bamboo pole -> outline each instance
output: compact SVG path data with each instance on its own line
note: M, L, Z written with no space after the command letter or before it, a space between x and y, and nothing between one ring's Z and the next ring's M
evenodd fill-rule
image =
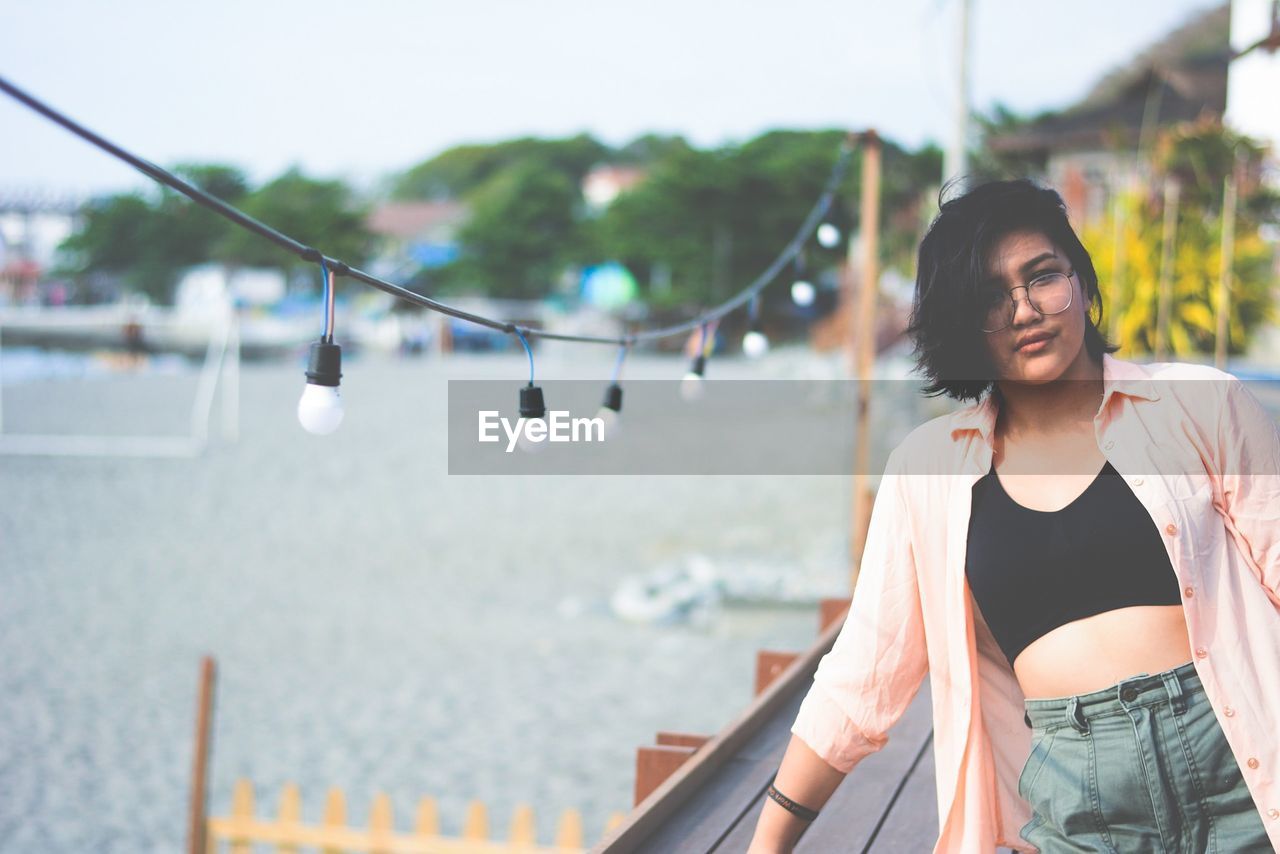
M1172 285L1174 273L1175 252L1177 233L1177 218L1180 194L1180 184L1174 176L1167 176L1164 183L1164 209L1161 262L1158 297L1155 343L1155 355L1157 362L1165 359L1168 351L1169 329L1172 305Z
M1218 369L1225 370L1229 334L1229 315L1230 293L1233 283L1234 237L1237 206L1237 179L1234 167L1224 181L1224 195L1222 219L1221 262L1216 299L1216 319L1214 364Z
M188 821L188 854L205 854L207 839L206 827L208 767L211 722L216 670L214 659L206 654L201 661L197 705L197 710Z
M861 202L860 224L862 251L856 343L858 386L853 483L851 557L851 587L856 584L866 537L866 524L871 498L866 487L866 481L870 458L869 416L872 366L875 358L875 313L879 274L878 268L881 167L881 144L875 130L867 130L861 136L862 147Z

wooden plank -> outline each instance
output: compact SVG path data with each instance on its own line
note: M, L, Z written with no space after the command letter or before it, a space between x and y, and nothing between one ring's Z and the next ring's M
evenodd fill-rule
M703 746L656 790L617 824L592 848L593 852L609 851L613 854L626 854L644 845L647 837L661 830L671 816L698 798L698 790L728 760L739 754L745 745L754 741L760 730L781 714L793 721L822 656L830 650L842 626L841 620L825 629L814 644L763 693L755 697L740 714ZM784 731L774 747L777 751L789 737Z
M874 839L871 850L876 852L931 851L938 839L937 800L934 771L933 742L931 736L923 743L916 763L909 773Z
M713 851L724 836L758 800L777 769L790 736L790 729L803 699L803 692L795 692L757 731L722 764L656 828L632 850L652 853Z
M697 748L683 745L643 745L637 748L636 757L634 793L634 804L640 804L692 756Z
M680 746L698 748L711 739L709 735L660 731L656 735L655 743L659 745Z
M785 651L757 650L754 694L758 695L764 692L772 683L777 678L800 657L800 653Z
M889 734L888 742L881 750L865 758L847 776L796 845L796 854L824 854L831 851L864 850L875 839L878 826L894 805L900 784L907 779L923 748L932 739L932 708L930 687L927 678L907 710ZM936 808L918 817L921 823L933 822L936 837Z
M843 621L851 604L851 597L834 597L832 598L823 598L819 604L819 633L823 632L838 621Z
M892 802L893 791L907 773L921 745L932 733L931 697L927 679L910 706L889 734L889 741L882 750L869 756L858 764L824 806L816 820L801 838L796 848L797 854L805 851L820 854L830 851L858 851L872 837L875 824ZM753 801L713 850L726 853L747 851L766 798L764 791L777 768L790 738L789 728L794 719L794 714L787 721L787 738L782 742L777 757L759 784L759 790ZM904 848L899 850L910 851L919 849Z

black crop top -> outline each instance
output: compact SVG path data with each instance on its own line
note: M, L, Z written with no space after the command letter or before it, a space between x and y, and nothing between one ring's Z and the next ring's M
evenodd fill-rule
M1019 653L1034 640L1060 625L1105 611L1128 606L1180 604L1179 583L1157 529L1148 512L1108 461L1083 493L1058 511L1037 511L1016 503L1004 490L993 468L973 485L965 574L981 613L1011 666Z

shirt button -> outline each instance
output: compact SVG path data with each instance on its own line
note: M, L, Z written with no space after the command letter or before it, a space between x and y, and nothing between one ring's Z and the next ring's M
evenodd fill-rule
M1200 647L1195 649L1195 655L1199 658L1203 658L1207 657L1207 651L1202 647Z
M1114 441L1109 441L1104 444L1104 449L1108 450L1112 449L1114 445Z
M1139 477L1140 478L1135 478L1133 481L1133 485L1137 486L1141 486L1143 483L1143 479Z
M1248 766L1252 769L1258 768L1259 763L1257 759L1251 756L1247 761Z
M1190 586L1186 586L1183 591L1186 598L1192 598L1194 594L1193 588Z
M1280 811L1274 808L1268 809L1268 816L1273 819L1280 818Z
M1230 717L1234 715L1234 710L1230 706L1226 706L1223 711L1226 716Z
M1172 523L1170 523L1165 526L1165 532L1169 535L1175 535L1177 532L1177 527Z

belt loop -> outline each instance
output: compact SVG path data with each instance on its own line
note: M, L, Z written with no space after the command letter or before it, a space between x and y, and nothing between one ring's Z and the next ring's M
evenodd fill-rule
M1177 675L1171 671L1166 671L1160 674L1169 697L1170 710L1176 715L1182 714L1186 707L1186 700L1181 683Z
M1066 711L1066 716L1070 724L1082 734L1086 734L1091 730L1080 709L1078 698L1075 696L1070 697Z

